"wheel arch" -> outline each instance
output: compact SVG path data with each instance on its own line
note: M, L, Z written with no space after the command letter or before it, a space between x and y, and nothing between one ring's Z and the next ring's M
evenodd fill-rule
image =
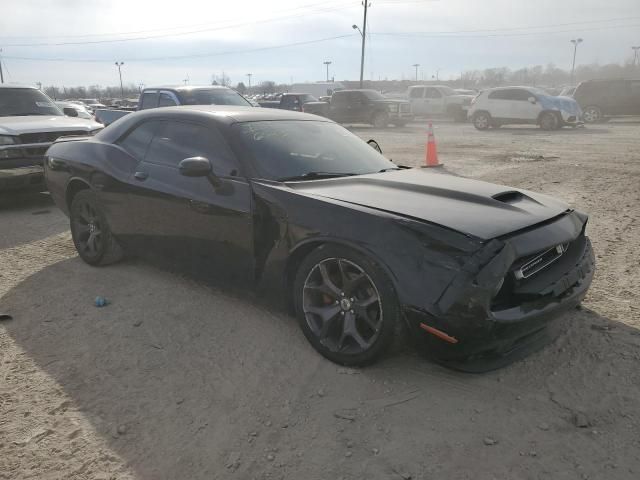
M84 180L76 177L71 179L67 184L65 191L65 204L68 210L70 210L73 199L78 192L84 190L90 190L91 188L90 184Z
M288 305L293 306L293 284L297 270L304 259L313 251L322 246L329 245L333 245L351 249L367 257L382 269L388 277L392 285L395 292L397 292L397 279L386 263L377 255L372 251L355 242L343 239L328 237L315 237L311 239L304 240L296 245L288 257L284 271L284 284L286 291Z
M538 115L536 122L537 125L540 125L541 120L544 115L548 113L550 113L554 115L558 120L560 126L563 122L562 116L560 112L561 111L549 109L543 109Z

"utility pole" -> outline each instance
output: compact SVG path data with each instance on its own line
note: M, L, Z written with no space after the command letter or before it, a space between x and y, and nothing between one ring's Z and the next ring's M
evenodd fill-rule
M250 90L251 88L251 78L253 74L251 73L247 73L246 75L248 78L248 86Z
M326 81L329 82L329 65L333 63L330 61L324 61L323 64L326 65Z
M631 46L632 50L634 50L634 66L638 66L639 53L637 52L640 50L640 46ZM1 68L0 71L1 73Z
M123 85L121 71L121 66L124 65L124 62L120 62L116 61L115 64L117 66L119 73L120 84L121 90L121 99L124 99Z
M583 38L576 38L578 39L573 39L569 42L573 43L574 47L573 60L572 64L571 77L571 82L570 80L571 85L574 85L575 75L575 66L577 47L579 44L583 42Z
M362 30L358 29L357 25L353 25L353 28L359 30L361 34L362 39L361 56L360 81L360 87L362 90L363 86L364 60L365 56L365 45L366 35L367 15L368 7L372 5L368 0L364 0L362 3L364 7L363 25Z
M2 59L1 57L2 49L0 49L0 83L2 84L4 83L4 79L2 67Z
M416 63L416 64L411 65L415 68L415 77L416 83L418 80L418 67L421 65Z

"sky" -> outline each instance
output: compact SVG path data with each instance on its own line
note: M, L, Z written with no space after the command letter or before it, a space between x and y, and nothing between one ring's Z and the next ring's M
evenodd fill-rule
M184 0L169 3L149 0L0 0L0 54L6 82L63 86L94 85L115 85L119 83L116 61L122 61L123 83L149 86L161 84L210 84L213 75L228 75L232 84L251 81L252 85L268 80L284 83L325 80L325 61L330 61L329 75L337 80L358 80L360 69L361 35L352 25L363 26L363 7L360 0L242 0ZM551 63L569 70L573 53L572 38L584 38L577 51L577 64L625 62L634 56L631 46L640 45L640 0L369 0L364 79L414 79L414 64L418 64L418 79L454 79L467 70L501 67L517 68Z

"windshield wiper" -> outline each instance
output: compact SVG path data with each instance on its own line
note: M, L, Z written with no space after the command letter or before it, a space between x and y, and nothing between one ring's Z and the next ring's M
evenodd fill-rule
M350 176L359 175L355 173L326 172L309 172L304 174L287 177L279 178L278 181L282 182L302 180L320 179L325 178L330 178Z

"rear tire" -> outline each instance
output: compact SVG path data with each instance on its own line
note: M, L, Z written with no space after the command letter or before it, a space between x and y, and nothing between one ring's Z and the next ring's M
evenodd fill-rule
M472 119L474 126L477 130L482 130L480 131L486 130L491 126L493 122L489 113L483 111L477 112L473 115Z
M399 304L392 284L387 275L381 267L363 254L345 247L334 245L323 245L312 251L300 264L294 280L294 302L297 318L305 336L314 348L326 358L341 365L362 366L373 363L383 355L394 338L396 321L400 316Z
M587 123L595 123L603 121L603 115L602 111L599 107L591 105L593 106L588 106L584 109L583 114L584 121Z
M73 242L80 257L87 263L94 266L114 263L122 259L124 255L123 249L112 235L105 216L95 193L90 190L82 190L73 197L70 209L70 224Z
M551 112L545 112L540 116L539 123L540 126L543 130L548 131L556 130L560 127L560 123L558 117L555 113Z
M378 112L373 115L372 121L372 125L377 128L386 128L388 125L389 121L388 114L384 112Z

